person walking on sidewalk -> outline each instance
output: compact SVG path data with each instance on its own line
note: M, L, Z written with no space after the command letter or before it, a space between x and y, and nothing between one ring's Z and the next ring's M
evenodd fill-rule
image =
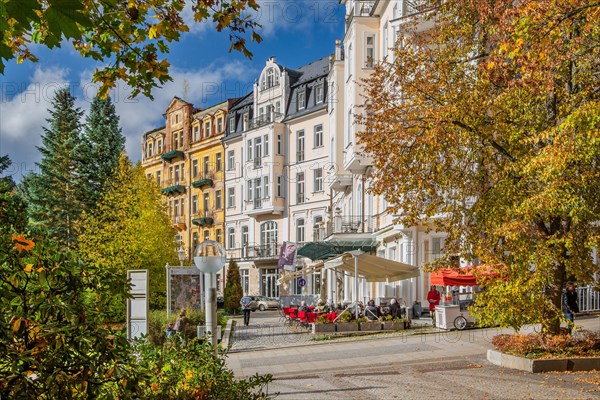
M247 326L249 325L250 316L251 308L251 304L252 300L250 296L245 296L241 298L240 302L244 316L244 325Z
M566 289L562 296L562 300L563 312L567 321L567 330L570 335L571 332L574 325L574 318L575 314L579 312L577 297L577 293L573 282L569 281L566 285Z

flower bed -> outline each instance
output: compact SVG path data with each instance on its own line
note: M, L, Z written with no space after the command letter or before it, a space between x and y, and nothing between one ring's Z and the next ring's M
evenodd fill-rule
M492 339L492 343L496 349L502 353L534 359L565 357L596 357L600 356L600 333L582 330L583 331L575 331L572 336L567 334L561 335L526 334L502 335L497 335Z

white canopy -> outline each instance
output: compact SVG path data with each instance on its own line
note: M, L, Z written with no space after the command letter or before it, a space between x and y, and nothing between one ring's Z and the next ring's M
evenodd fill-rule
M340 269L354 275L356 271L369 282L390 282L417 277L421 274L418 267L411 265L370 255L366 253L355 255L349 253L345 253L331 260L325 262L325 269L335 268Z

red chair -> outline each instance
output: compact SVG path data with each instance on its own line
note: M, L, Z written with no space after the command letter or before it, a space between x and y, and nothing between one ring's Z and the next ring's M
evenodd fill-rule
M305 311L298 311L298 317L299 321L303 324L305 324L308 322L307 317L307 312Z
M312 306L308 306L308 308L311 312L312 311L316 308L315 307L314 305L310 305Z
M297 310L292 308L289 311L288 316L291 323L292 323L298 320L298 317Z

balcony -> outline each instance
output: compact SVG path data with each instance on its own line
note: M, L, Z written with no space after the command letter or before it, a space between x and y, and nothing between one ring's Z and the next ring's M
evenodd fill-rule
M170 163L171 163L178 160L180 161L184 159L184 152L180 150L173 150L162 155L161 158L166 161Z
M326 231L326 237L330 236L334 234L353 234L372 233L374 232L373 221L373 217L351 216L342 216L338 214L333 217L333 221L327 222Z
M277 200L273 201L272 197L267 197L263 198L260 198L245 202L245 208L244 213L251 217L255 217L261 215L267 215L271 214L276 215L281 215L284 209L283 202L277 202Z
M344 161L344 170L348 171L354 174L364 174L368 167L372 166L372 160L367 156L363 152L364 145L358 145L353 143L349 143L345 148Z
M245 130L255 129L276 122L280 122L283 118L283 114L275 112L271 112L271 113L259 116L249 121L247 125Z
M204 189L202 188L213 187L214 185L214 181L210 178L206 177L192 182L192 186L195 188Z
M168 196L173 195L177 195L182 194L186 192L186 184L185 180L181 179L171 179L162 181L163 186L162 193L163 194Z
M174 226L177 230L182 231L187 229L186 221L185 216L175 216L174 221Z
M214 225L214 218L212 217L200 217L192 219L192 223L197 226L204 227L209 227L213 225Z
M428 30L434 27L435 23L433 20L427 20L425 17L429 11L438 6L439 3L434 3L424 0L402 0L400 14L395 16L396 19L392 22L392 29L407 33L420 33Z
M273 243L261 244L248 244L240 248L236 248L226 249L227 257L228 259L241 260L274 260L278 259L281 246L282 245L274 242Z
M352 186L353 179L351 174L343 174L339 172L336 172L329 175L327 179L329 188L335 191L340 192L344 192L347 187Z

